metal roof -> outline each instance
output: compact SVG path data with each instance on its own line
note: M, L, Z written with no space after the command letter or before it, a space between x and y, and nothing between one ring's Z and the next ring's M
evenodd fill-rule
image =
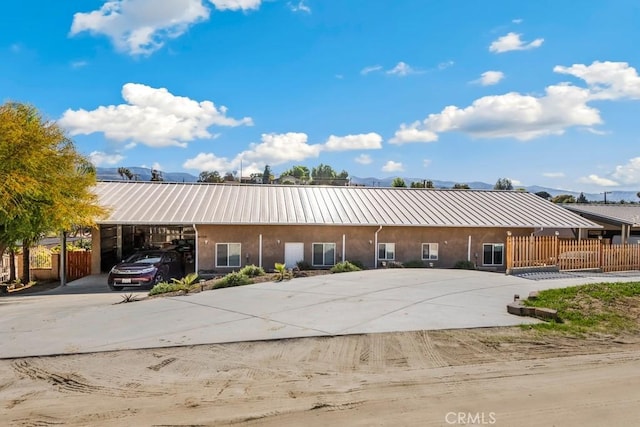
M340 225L363 226L368 225L401 226L470 227L602 228L600 226L534 194L514 191L453 190L365 187L257 185L117 181L119 182L98 182L95 190L101 204L111 209L109 215L97 222L103 224L210 224L247 225L251 224L290 225Z
M600 221L619 225L624 224L634 227L640 227L640 205L630 205L602 204L598 205L578 204L566 204L562 206L578 214L588 215L592 219L596 221Z

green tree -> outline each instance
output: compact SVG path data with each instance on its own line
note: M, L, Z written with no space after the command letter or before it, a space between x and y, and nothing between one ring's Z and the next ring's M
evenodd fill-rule
M338 173L330 166L321 163L318 167L311 169L312 184L321 185L348 185L348 172L344 170Z
M425 180L421 181L415 181L410 184L411 189L412 188L434 188L434 186L433 181L429 180Z
M554 203L576 203L576 198L572 195L565 194L561 194L554 197L550 200Z
M156 169L152 169L151 172L151 181L164 181L164 179L162 175L162 172Z
M470 189L470 186L468 184L462 183L456 183L455 185L454 183L453 189Z
M535 193L533 193L540 197L545 198L543 199L550 200L552 197L553 196L549 193L545 191L540 191Z
M588 201L585 195L581 192L576 200L576 203L580 203L585 204L583 203L588 203Z
M265 184L269 184L273 181L273 177L270 166L268 165L266 165L263 172L262 177L262 183Z
M117 171L121 178L122 179L133 180L135 176L131 171L131 170L125 167L119 167Z
M96 195L91 191L96 181L95 167L87 159L77 152L73 143L55 122L45 120L33 106L9 101L0 107L0 254L8 247L15 248L18 242L22 243L24 260L23 281L29 281L29 247L46 233L72 229L78 225L90 226L95 224L95 219L106 212L98 204Z
M299 165L291 168L283 172L280 176L292 176L299 180L303 183L307 183L310 179L311 173L308 167Z
M395 177L397 178L394 178L391 184L392 187L401 187L406 188L406 185L405 180L399 177Z
M499 178L494 186L494 190L513 190L513 186L511 180L507 178Z
M218 171L204 171L199 174L198 181L199 182L215 183L219 183L223 182L223 180Z

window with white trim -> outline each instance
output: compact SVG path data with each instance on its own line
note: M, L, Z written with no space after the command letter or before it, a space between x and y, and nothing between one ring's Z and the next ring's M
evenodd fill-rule
M216 267L241 267L241 243L217 243L216 246Z
M422 246L422 260L438 260L438 243L423 243Z
M378 259L381 260L394 260L395 258L395 243L379 243L378 246Z
M312 265L321 267L326 266L331 266L335 265L336 243L312 243L313 250Z
M504 244L500 243L491 243L487 244L483 244L483 265L489 265L487 266L496 265L503 265L504 255Z

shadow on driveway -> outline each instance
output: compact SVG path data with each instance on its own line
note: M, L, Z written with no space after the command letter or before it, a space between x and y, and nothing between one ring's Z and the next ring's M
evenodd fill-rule
M91 294L110 294L119 295L117 294L141 293L146 294L150 289L132 287L124 289L120 291L114 291L110 290L107 284L107 274L87 276L70 282L63 286L59 285L48 286L46 289L39 291L36 284L35 289L16 292L8 295L4 295L3 298L8 298L32 296L53 295L68 295Z

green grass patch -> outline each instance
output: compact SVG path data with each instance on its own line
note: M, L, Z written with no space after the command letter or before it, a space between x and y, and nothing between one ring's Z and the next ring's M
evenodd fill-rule
M239 272L233 272L226 275L221 279L215 283L212 289L217 289L231 287L242 286L252 284L253 280L247 276Z
M538 299L525 301L526 306L543 307L557 310L560 321L532 325L532 327L541 330L552 330L563 331L579 335L590 333L616 333L637 331L639 327L640 305L640 282L628 282L626 283L597 283L558 289L550 289L539 292Z
M179 283L160 282L154 286L149 292L149 296L172 292L176 292L182 290L183 290L183 285Z
M334 265L330 270L333 273L341 273L348 272L359 271L362 269L361 268L354 264L348 261L343 261L345 262L340 262Z

